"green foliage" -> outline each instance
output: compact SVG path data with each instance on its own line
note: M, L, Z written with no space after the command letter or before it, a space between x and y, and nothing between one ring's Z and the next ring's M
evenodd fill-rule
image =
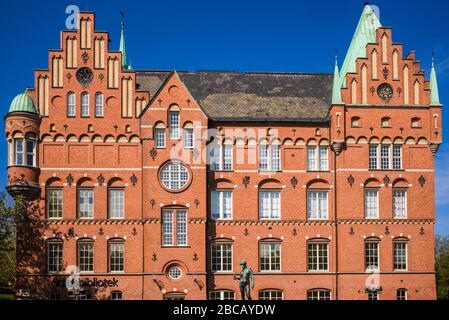
M16 231L19 226L22 225L26 215L26 204L22 198L18 198L13 201L9 199L5 193L1 193L0 196L0 291L8 291L12 290L15 280L16 258Z
M449 237L443 237L437 235L435 238L436 269L437 275L436 274L437 282L437 293L438 299L449 300Z

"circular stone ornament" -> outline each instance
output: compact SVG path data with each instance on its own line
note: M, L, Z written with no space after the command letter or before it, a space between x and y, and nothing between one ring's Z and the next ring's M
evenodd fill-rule
M91 69L87 67L83 67L77 70L76 77L78 82L83 85L88 85L92 82L93 78L93 73Z
M391 85L386 83L384 83L380 85L379 86L377 89L377 93L380 98L385 101L389 101L393 96L393 89Z

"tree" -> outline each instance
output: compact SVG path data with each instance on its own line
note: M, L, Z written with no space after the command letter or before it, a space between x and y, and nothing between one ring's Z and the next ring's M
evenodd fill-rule
M437 291L437 295L438 299L449 300L449 237L444 237L436 235L435 239L436 269Z

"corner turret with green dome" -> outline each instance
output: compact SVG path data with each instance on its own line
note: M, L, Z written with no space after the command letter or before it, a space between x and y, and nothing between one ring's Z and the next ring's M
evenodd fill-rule
M16 112L25 112L35 114L37 115L37 113L33 100L30 95L29 96L26 90L25 92L18 95L13 99L10 105L9 109L8 114Z

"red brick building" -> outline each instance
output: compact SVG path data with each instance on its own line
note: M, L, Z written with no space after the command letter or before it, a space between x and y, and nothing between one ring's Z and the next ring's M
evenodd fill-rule
M402 45L392 41L392 28L382 27L370 6L366 5L341 70L336 66L333 74L135 71L127 64L123 28L120 51L112 51L108 45L108 33L95 31L95 14L87 12L79 13L79 29L61 32L61 49L49 51L47 70L35 70L35 87L15 98L6 117L6 137L9 147L8 188L11 195L25 195L30 219L28 231L19 231L17 293L20 298L173 299L240 299L238 282L232 278L240 272L239 260L246 259L255 274L254 299L435 299L434 248L434 156L442 142L441 113L435 67L427 81L414 52L404 55ZM81 291L66 289L66 277L78 267Z

